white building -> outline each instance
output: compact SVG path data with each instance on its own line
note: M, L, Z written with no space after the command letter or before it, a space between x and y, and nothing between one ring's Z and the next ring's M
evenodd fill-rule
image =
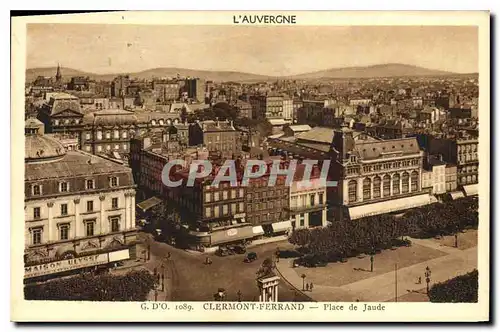
M130 169L105 159L79 151L67 151L60 142L40 133L30 131L26 133L25 159L25 264L30 265L110 252L128 249L129 253L126 258L134 257L136 240L135 209L135 187Z
M295 178L290 187L290 211L292 227L294 229L302 228L323 227L327 225L326 184L319 179L319 170L316 168L313 169L312 175L310 180L304 180L303 177L305 166L306 165L302 164L297 166L295 174Z

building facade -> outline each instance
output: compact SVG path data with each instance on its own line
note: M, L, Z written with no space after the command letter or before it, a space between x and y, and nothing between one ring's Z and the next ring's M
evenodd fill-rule
M132 258L135 254L136 233L135 218L135 187L130 169L98 157L78 151L66 151L60 142L39 133L26 133L25 156L25 264L33 264L84 256L92 254L128 248Z
M241 150L241 144L239 140L239 134L234 127L232 121L220 121L218 120L214 121L208 120L206 121L196 122L189 127L189 145L192 146L202 145L207 148L211 152L220 152L222 156L229 157L240 152Z
M303 180L304 164L298 166L295 176L290 188L290 215L291 224L293 229L306 228L323 227L327 226L327 198L326 183L322 182L319 177L320 173L317 167L313 168L311 175L310 180Z
M391 212L402 210L431 203L433 199L428 192L422 189L421 179L422 177L423 155L415 138L374 141L361 141L355 142L351 130L343 127L341 131L335 131L333 144L338 153L338 163L333 167L339 167L333 174L339 174L337 197L334 201L333 211L337 210L335 217L343 220L348 212L350 219L356 219L365 216Z

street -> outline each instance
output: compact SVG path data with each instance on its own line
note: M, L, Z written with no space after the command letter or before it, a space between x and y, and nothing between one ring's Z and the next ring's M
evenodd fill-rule
M160 270L161 262L167 262L166 280L167 290L167 299L173 301L214 301L213 295L221 288L225 288L227 296L226 301L258 301L259 294L256 279L256 273L265 258L272 257L278 246L283 249L293 247L286 242L263 244L247 250L257 252L258 259L250 263L243 262L245 255L239 255L220 257L213 254L194 253L173 247L165 243L150 241L151 259L146 265L150 270L156 267ZM306 296L294 290L282 279L279 288L279 301L310 301ZM205 261L207 256L211 258L212 264L206 266ZM171 256L169 260L165 259L169 252Z

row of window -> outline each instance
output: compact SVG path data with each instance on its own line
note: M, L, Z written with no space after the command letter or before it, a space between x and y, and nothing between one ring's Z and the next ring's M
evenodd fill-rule
M37 245L42 244L43 225L42 227L31 228L31 245ZM59 240L69 240L70 236L69 232L70 228L70 223L58 224L58 230ZM85 236L89 237L95 235L95 220L88 220L84 222L85 224ZM120 232L120 217L111 217L110 220L111 232Z
M282 220L287 218L286 214L282 212L277 212L273 213L268 213L260 215L251 216L246 218L247 222L251 223L255 225L268 222L274 222Z
M309 194L309 205L307 205L307 195L293 196L291 198L291 208L298 207L314 206L317 204L322 205L320 204L324 204L324 194L319 192L318 196L318 200L316 200L316 194Z
M457 151L458 153L469 152L476 152L477 150L477 144L472 144L470 145L458 145L457 147Z
M219 192L220 191L212 192L206 192L205 195L205 201L206 203L213 202L211 201L216 202L222 199L223 200L234 199L239 198L243 198L244 194L244 189L238 189L240 190L233 189L231 190L226 190Z
M114 130L113 133L113 137L114 139L118 139L120 138L120 134L119 130ZM122 139L127 139L129 134L127 130L123 130L125 131L122 131L121 136ZM103 135L102 131L97 131L96 136L98 140L99 140L103 139ZM106 139L111 139L111 132L107 131L104 135ZM90 132L87 132L85 135L86 140L90 140L92 136Z
M223 216L228 216L226 215L240 213L244 212L244 203L233 203L231 204L226 204L221 206L207 207L205 209L205 217L207 218Z
M369 178L364 179L362 184L363 188L363 199L380 198L381 196L381 190L383 190L383 195L387 196L391 195L391 176L387 174L382 179L377 175L373 180L373 198L372 195L372 180ZM417 191L419 179L418 172L412 172L411 176L406 172L400 177L399 173L392 176L392 195L397 195L402 193L409 193L411 184L411 191ZM358 198L358 184L356 180L352 180L348 182L348 202L356 202ZM401 180L401 193L400 191L400 178Z
M474 165L473 166L469 166L463 167L460 169L460 173L462 173L477 172L478 170L478 166Z
M476 153L469 153L467 154L460 154L459 157L459 161L462 162L474 161L478 159L478 154Z
M268 191L256 192L252 194L253 193L247 193L247 201L255 200L263 198L272 197L278 196L279 197L282 195L286 195L288 191L289 190L283 189L276 189L276 191L272 189Z
M275 201L259 202L252 204L247 204L247 213L251 213L252 211L256 212L269 209L281 209L282 207L282 202L281 200L277 200Z
M56 126L64 124L65 125L74 124L78 124L80 123L80 119L67 119L61 120L55 119L52 124Z
M419 160L407 160L403 161L389 163L386 163L377 165L369 166L364 166L363 169L364 172L379 171L383 169L387 169L405 167L414 166L419 164Z
M462 177L459 178L460 184L472 184L477 183L478 179L479 178L475 175L471 175Z
M38 184L34 184L31 188L32 195L35 196L42 195L43 191L43 185ZM59 192L61 193L65 193L70 191L70 183L65 181L61 182L59 182ZM96 189L95 180L91 179L86 179L85 182L85 189L90 190ZM116 187L119 185L119 181L118 177L110 177L109 179L109 183L110 187Z
M64 216L68 215L68 205L67 203L63 203L61 204L60 205L60 216ZM33 219L40 219L41 217L41 208L39 207L34 207L33 210ZM86 212L93 212L94 210L94 201L90 200L86 202ZM118 209L119 207L119 199L117 198L112 198L111 203L112 201L111 208L114 209Z

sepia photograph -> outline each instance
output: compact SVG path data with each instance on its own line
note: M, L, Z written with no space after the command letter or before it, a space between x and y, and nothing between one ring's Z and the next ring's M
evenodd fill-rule
M481 81L479 73L490 68L481 54L490 52L479 36L490 31L488 12L469 13L472 20L459 24L460 12L443 14L448 20L426 24L422 15L403 23L408 13L394 13L394 21L376 23L376 12L361 24L346 23L347 11L335 26L318 13L238 12L205 13L206 21L195 15L200 24L182 24L182 16L168 24L158 24L153 13L143 12L128 21L119 13L85 14L25 18L14 39L23 50L12 64L19 76L11 80L17 125L12 130L13 149L24 147L24 160L13 157L12 168L25 177L16 197L24 200L24 215L20 212L12 226L20 241L13 242L13 258L19 265L12 274L19 284L19 306L67 305L136 303L133 311L174 315L191 311L193 318L220 312L220 321L231 321L232 312L270 311L267 321L285 316L343 312L356 315L387 314L398 303L421 305L432 314L439 315L433 305L456 303L471 305L488 318L489 284L489 102L489 77ZM117 16L106 24L106 15ZM210 22L211 15L222 23Z

